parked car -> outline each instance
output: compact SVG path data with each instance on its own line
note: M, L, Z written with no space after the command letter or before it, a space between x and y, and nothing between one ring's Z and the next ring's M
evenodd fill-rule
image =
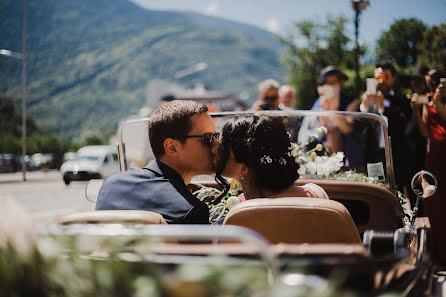
M18 158L15 154L0 154L0 173L12 173L20 170L21 166L21 163Z
M25 157L26 170L29 171L35 171L40 169L40 168L34 161L32 157L33 156L27 155ZM21 155L18 159L20 163L20 167L22 167L23 162L23 158Z
M37 153L32 155L32 160L41 170L58 169L61 165L61 158L55 154L51 153Z
M85 180L105 178L114 173L119 171L118 158L116 151L112 146L98 145L93 146L87 146L78 150L74 159L64 162L60 169L63 176L63 180L66 185L70 184L71 181L78 180Z

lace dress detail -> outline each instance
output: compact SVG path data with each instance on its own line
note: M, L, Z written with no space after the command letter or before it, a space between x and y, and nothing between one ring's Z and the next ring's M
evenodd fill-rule
M323 188L313 183L308 183L302 186L302 187L310 191L315 193L318 198L327 199L329 199L328 195Z

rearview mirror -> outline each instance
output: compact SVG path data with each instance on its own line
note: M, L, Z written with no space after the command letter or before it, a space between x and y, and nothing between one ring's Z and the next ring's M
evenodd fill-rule
M412 179L411 185L412 191L418 196L416 197L426 198L431 197L436 192L437 188L437 179L431 172L423 170L415 174L413 178Z
M103 183L103 180L97 179L93 179L89 181L86 187L85 194L87 200L91 202L96 202L99 194L100 189Z
M412 191L416 194L417 198L415 206L413 210L411 225L413 227L418 211L420 198L427 198L432 196L436 192L437 188L437 179L432 173L428 171L422 170L415 174L411 181L411 185Z

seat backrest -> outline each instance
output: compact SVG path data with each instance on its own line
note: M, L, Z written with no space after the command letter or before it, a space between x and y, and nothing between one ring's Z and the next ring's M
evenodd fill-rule
M147 224L167 224L167 223L161 214L155 212L139 210L99 210L97 211L79 212L66 215L58 219L58 224L66 225L71 224L87 223L91 224L100 223L124 223Z
M311 198L263 198L261 199L253 199L239 203L231 209L223 223L227 225L236 225L246 227L257 232L272 243L361 243L361 239L354 223L348 211L341 203L327 199Z
M384 187L374 184L362 182L338 180L310 179L299 179L294 183L300 186L309 183L314 183L322 187L327 193L331 200L335 200L343 204L348 209L356 223L357 229L361 233L369 229L384 231L390 231L401 227L402 220L404 216L404 213L398 198L390 191Z

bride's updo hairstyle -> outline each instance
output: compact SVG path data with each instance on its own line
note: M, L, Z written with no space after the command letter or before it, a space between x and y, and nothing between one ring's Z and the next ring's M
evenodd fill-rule
M295 180L299 178L298 172L299 167L291 153L291 144L289 135L280 117L264 116L252 116L243 116L237 117L226 122L222 130L221 137L218 149L217 172L218 176L223 172L229 156L230 149L232 149L236 161L244 164L252 170L254 186L258 189L260 193L265 189L278 192L287 188L293 184Z

